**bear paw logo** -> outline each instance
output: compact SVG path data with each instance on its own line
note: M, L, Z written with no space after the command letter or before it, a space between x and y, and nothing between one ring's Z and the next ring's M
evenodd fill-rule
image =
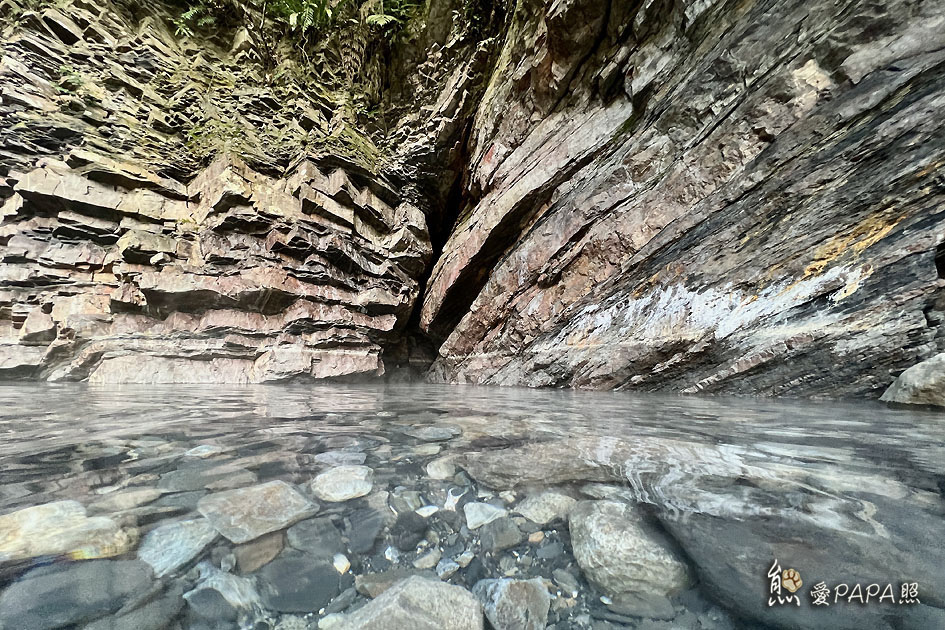
M799 573L793 569L785 569L782 573L782 586L792 593L796 592L802 587L803 583Z

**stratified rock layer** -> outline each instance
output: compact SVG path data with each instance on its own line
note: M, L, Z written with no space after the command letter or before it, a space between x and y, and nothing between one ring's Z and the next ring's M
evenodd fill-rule
M305 142L326 141L327 123L301 88L267 87L259 65L232 58L211 47L195 49L172 36L158 4L134 18L117 6L80 2L37 14L27 11L4 33L0 71L0 340L0 376L100 382L268 382L300 377L320 378L378 376L385 372L383 352L397 343L419 292L419 280L431 253L425 218L393 185L360 164L328 150L306 157Z
M945 93L945 0L804 2L800 0L518 1L484 4L475 17L457 0L424 4L390 48L386 78L375 83L384 118L368 124L296 75L289 62L270 73L245 35L220 31L213 40L176 36L171 25L180 8L165 3L0 0L0 376L104 382L265 382L301 378L368 378L388 373L394 364L428 367L433 381L752 394L878 396L905 369L945 350L944 132L939 120Z
M943 349L941 306L943 265L936 263L945 221L941 167L945 158L945 134L938 117L945 95L945 43L942 2L805 2L798 0L624 2L601 0L571 0L550 5L520 1L496 69L478 111L470 142L468 203L436 263L423 304L422 326L443 342L432 375L439 381L579 387L801 395L879 395L899 371Z

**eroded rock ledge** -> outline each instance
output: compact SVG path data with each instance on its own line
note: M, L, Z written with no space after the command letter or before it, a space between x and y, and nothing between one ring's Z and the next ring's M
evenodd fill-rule
M5 261L2 269L10 311L3 362L7 371L36 374L52 380L87 379L93 382L263 382L305 375L318 378L384 374L383 345L395 341L418 294L417 276L429 260L430 246L422 213L380 182L339 166L302 161L280 180L259 175L237 159L223 156L185 187L160 182L93 162L77 172L64 163L49 162L19 178L4 208ZM94 176L122 179L123 187L89 178Z

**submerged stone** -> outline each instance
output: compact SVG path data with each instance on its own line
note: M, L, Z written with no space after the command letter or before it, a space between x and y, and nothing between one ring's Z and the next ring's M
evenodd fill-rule
M471 530L475 530L482 526L506 515L507 511L504 509L487 503L475 502L470 502L463 506L467 527Z
M523 542L524 536L521 531L509 517L501 517L484 525L479 531L481 543L483 550L495 552L504 550L515 546Z
M342 577L330 561L323 561L318 558L304 555L292 555L278 558L265 566L256 573L264 608L281 612L296 613L316 612L328 605L330 601L342 591ZM349 576L347 584L351 585Z
M0 628L12 630L47 630L93 620L119 610L133 596L147 590L152 584L152 570L146 563L135 560L92 560L83 562L46 566L29 571L0 594Z
M648 523L634 506L614 501L582 501L570 511L569 523L574 555L585 576L616 602L620 602L621 597L641 610L665 611L668 596L683 590L689 584L689 572L687 566L671 548L667 538Z
M340 630L390 630L396 628L409 628L413 630L483 630L483 617L479 602L466 590L461 587L447 584L440 581L414 576L398 582L366 605L354 612L346 614L333 628Z
M47 555L67 555L74 559L90 559L110 557L120 555L130 550L136 541L137 534L134 530L123 529L111 518L101 516L87 517L85 508L79 502L67 500L26 508L0 516L0 561L11 561Z
M555 520L562 519L566 520L569 511L577 502L574 498L559 492L549 490L534 495L530 495L515 507L514 511L535 523L543 525Z
M147 534L142 541L138 551L138 558L148 563L153 569L157 578L171 573L195 559L205 548L217 538L218 533L208 519L199 518L191 520L172 523L158 527Z
M284 534L280 530L259 537L250 542L235 546L233 550L236 561L236 566L240 573L250 573L264 566L275 558L284 549Z
M311 485L312 491L319 499L330 502L342 502L369 494L373 487L373 471L366 466L350 465L342 465L330 469L316 476Z
M183 586L179 582L169 586L167 590L138 607L126 612L121 611L113 616L107 616L99 619L83 627L82 630L165 630L177 616L186 603L183 597Z
M551 603L551 598L541 579L520 580L503 578L482 580L476 583L472 590L473 594L481 602L485 615L495 630L545 630Z
M276 480L256 486L221 492L203 497L198 503L198 511L206 517L221 534L233 543L245 543L265 534L285 528L317 512L318 506L309 500L284 481Z
M290 546L309 555L314 555L324 559L332 558L335 554L343 552L345 548L341 534L330 518L324 517L305 519L294 525L287 530L286 540Z

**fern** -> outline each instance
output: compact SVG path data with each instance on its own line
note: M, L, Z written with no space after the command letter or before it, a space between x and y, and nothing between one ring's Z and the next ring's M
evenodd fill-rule
M381 28L385 28L394 24L401 23L402 20L392 15L379 13L370 15L365 19L365 23L369 25Z

